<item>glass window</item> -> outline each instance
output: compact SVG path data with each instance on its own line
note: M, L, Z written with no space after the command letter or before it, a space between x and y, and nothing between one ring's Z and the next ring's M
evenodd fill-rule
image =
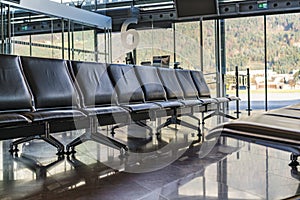
M236 90L235 77L235 67L238 66L240 76L239 77L239 95L242 101L246 102L241 104L241 110L245 110L247 105L246 104L247 98L246 83L245 77L247 67L250 70L251 98L252 109L257 109L264 110L265 104L265 67L264 44L264 18L261 16L257 17L253 17L229 19L225 20L226 66L226 93L230 95L235 95Z
M200 26L199 22L187 22L183 23L176 23L176 27L175 28L176 32L175 36L176 50L176 61L180 63L180 67L187 69L193 69L198 66L200 66L200 29L199 25Z
M281 107L298 103L299 101L300 82L299 81L300 59L300 31L299 14L285 14L281 15L275 15L267 16L267 28L266 26L267 34L268 76L268 105L269 109L275 109Z
M165 63L169 65L169 67L173 67L174 55L174 44L173 29L171 28L154 28L150 30L148 30L138 31L139 37L139 43L137 49L136 48L137 54L137 64L141 65L140 64L149 62L153 65L156 65L161 66L161 62L156 62L162 60L164 56L168 61Z
M14 37L12 41L12 53L16 55L26 56L30 56L30 48L29 44L30 40L30 36L20 36L18 37Z
M105 62L108 55L104 52L109 52L109 50L106 50L107 46L107 43L105 39L106 37L105 38L105 33L100 33L97 35L98 41L97 40L98 44L98 52L97 56L98 58L98 62L100 62L104 63ZM114 41L114 37L113 36L112 42Z
M216 42L215 37L216 37L215 24L215 20L211 20L207 21L203 21L202 25L203 43L203 48L202 46L203 52L203 71L205 78L206 81L210 89L211 94L212 98L217 96L217 87L216 60L216 53L215 46ZM198 65L197 70L201 70Z

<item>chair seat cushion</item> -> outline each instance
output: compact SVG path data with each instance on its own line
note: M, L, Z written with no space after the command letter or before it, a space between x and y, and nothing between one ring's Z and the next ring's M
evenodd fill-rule
M127 113L129 112L124 109L118 106L109 106L105 107L100 107L88 108L84 109L84 112L88 114L90 116L106 115L109 114L113 115L116 114L129 114Z
M201 101L197 99L189 99L185 100L181 100L180 102L181 102L186 106L198 106L202 105L202 101Z
M163 108L176 108L184 106L184 104L179 101L166 101L162 102L154 102Z
M238 97L234 96L230 96L228 97L227 98L231 101L238 100L242 100Z
M160 106L156 105L158 104L152 103L142 103L138 104L133 104L125 105L123 106L122 104L123 107L128 109L133 112L138 112L150 110L156 110L160 109Z
M211 104L218 103L218 101L216 99L212 98L202 98L200 99L203 104Z
M26 113L25 116L32 120L34 122L39 122L48 121L48 122L52 121L71 120L71 119L78 120L86 118L86 115L80 111L78 110L49 110L45 111L39 111L30 113Z
M231 100L225 97L216 97L218 98L214 98L219 102L217 103L223 103L228 102Z
M13 113L8 113L4 114L0 114L0 127L12 126L23 125L30 123L31 121L25 117L19 114Z

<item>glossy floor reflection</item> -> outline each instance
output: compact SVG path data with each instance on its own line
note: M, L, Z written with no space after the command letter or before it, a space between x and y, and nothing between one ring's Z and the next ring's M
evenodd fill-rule
M8 151L10 141L2 141L0 151L1 155L0 160L0 199L72 199L135 200L197 199L298 199L300 194L300 167L296 168L289 167L289 153L254 144L227 138L216 141L208 141L189 147L193 140L197 139L193 131L182 127L171 127L163 130L161 139L132 138L138 135L146 135L144 130L134 126L118 130L117 137L127 142L131 149L128 155L122 156L119 151L95 143L90 141L78 146L76 156L61 158L55 157L55 149L41 141L35 141L23 145L17 157L10 155ZM67 143L77 136L83 133L83 131L74 132L55 135L58 139ZM217 122L211 121L206 126L212 126ZM128 131L132 136L127 138ZM101 132L106 133L105 129Z

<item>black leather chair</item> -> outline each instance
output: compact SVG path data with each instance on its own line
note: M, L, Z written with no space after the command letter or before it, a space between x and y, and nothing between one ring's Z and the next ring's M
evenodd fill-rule
M164 109L168 109L172 111L171 115L166 112L166 114L171 116L166 122L162 124L157 127L157 131L158 135L162 128L172 124L179 124L191 128L195 130L200 131L199 127L193 125L179 119L178 118L179 114L180 115L186 114L191 112L190 104L183 99L183 93L177 81L176 76L174 71L175 81L171 80L162 73L160 73L160 77L158 71L162 70L163 71L167 71L171 73L173 72L172 69L151 67L152 66L136 66L135 68L145 94L146 94L146 101L154 102L159 105ZM199 104L202 102L198 101L197 103Z
M185 99L185 95L184 90L188 90L188 88L181 88L179 81L176 75L176 71L175 69L167 68L157 68L158 74L161 80L163 85L166 92L168 101L170 101L174 100L178 101L187 107L191 108L194 106L199 106L203 103L197 99Z
M34 100L34 111L26 113L25 116L29 118L34 123L39 124L43 124L44 128L44 133L37 136L27 137L13 142L14 146L33 139L42 139L56 147L58 151L58 155L64 154L64 145L51 135L50 133L65 131L70 130L70 127L77 128L75 122L86 119L86 115L79 110L78 95L70 75L65 61L63 60L50 59L27 57L21 57L22 68L31 90Z
M108 68L109 74L118 96L118 101L119 105L126 109L130 112L131 120L132 121L141 126L147 128L152 135L152 128L147 125L144 121L148 119L152 120L156 120L156 112L162 108L154 103L145 102L145 97L142 89L140 84L138 80L133 66L131 65L114 64L110 64ZM118 125L113 127L112 134L116 128L127 125L126 123L122 125Z
M145 96L145 100L148 102L154 102L160 106L161 108L168 109L172 111L169 115L173 115L172 113L174 112L173 108L177 108L185 106L184 105L184 104L180 102L175 98L171 101L168 101L165 89L158 75L156 67L148 66L135 66L135 70L141 86L144 92Z
M21 70L20 67L19 58L16 56L8 56L0 55L0 114L0 127L15 126L29 124L31 121L27 118L17 113L28 112L32 110L32 104L31 95L28 89Z
M121 123L129 123L129 112L121 107L117 106L117 95L112 84L107 71L107 65L103 63L99 63L81 62L71 61L69 65L72 76L77 86L80 95L82 111L89 116L91 121L89 129L86 133L79 137L74 140L66 146L67 151L70 152L70 148L72 148L72 153L75 153L74 148L85 141L89 140L93 140L111 147L121 149L127 150L126 145L118 141L113 138L107 137L97 131L98 124L101 126L114 124Z
M0 138L2 140L11 139L30 136L34 136L43 133L43 126L36 124L32 124L30 119L21 114L33 110L32 97L25 80L20 66L20 62L19 57L10 55L0 55L0 133L1 131ZM12 144L9 151L14 151L13 146Z
M194 111L199 109L197 108L202 106L202 101L199 100L196 93L192 93L194 94L190 96L185 96L186 90L185 92L183 91L187 88L185 87L181 87L180 83L179 83L176 75L176 71L175 69L167 68L163 68L159 67L157 69L160 79L161 80L163 85L166 92L168 101L175 100L179 101L185 105L185 107L190 107L192 111L183 114L186 115L198 121L198 126L200 126L200 120L196 117L193 115ZM197 135L199 136L201 135L200 128Z
M209 118L217 115L232 119L236 119L238 118L229 115L221 111L221 104L227 103L233 100L239 100L238 98L234 99L232 96L231 98L223 97L211 98L210 91L208 86L201 71L191 70L190 72L195 85L197 89L199 98L206 104L207 111L208 111L212 110L207 107L211 105L211 104L215 104L217 106L216 109L213 109L213 112L208 115L204 117L202 117L202 122L204 125L204 121Z
M178 69L176 71L176 75L182 89L183 90L185 99L190 100L198 99L198 100L202 102L200 106L197 106L197 105L193 107L193 112L190 114L198 113L202 113L202 120L204 117L204 113L213 110L217 109L218 101L214 98L210 98L210 93L208 96L204 95L200 98L199 99L199 94L197 89L192 78L190 70L186 70ZM189 115L189 116L198 120L199 125L200 127L200 124L201 120L193 115ZM209 90L207 86L208 92Z

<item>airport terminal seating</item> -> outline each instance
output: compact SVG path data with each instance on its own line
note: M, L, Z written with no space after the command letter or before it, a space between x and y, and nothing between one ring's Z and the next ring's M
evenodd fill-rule
M113 137L116 128L135 123L146 128L152 133L152 128L146 124L146 120L155 120L162 117L171 117L163 124L158 127L158 131L169 124L179 124L200 131L199 127L177 119L183 115L193 116L195 107L200 108L219 101L209 96L203 100L199 93L202 89L197 83L204 80L197 80L197 76L193 77L193 70L178 71L173 69L148 66L140 66L84 62L8 55L0 55L0 139L18 139L11 142L10 152L17 152L19 144L36 139L41 139L56 147L59 155L66 153L64 144L54 137L54 133L80 129L86 129L85 133L66 145L67 153L75 153L75 147L87 140L92 140L119 150L128 150L127 145ZM112 125L112 137L106 136L98 131L98 126L105 126ZM186 78L180 78L182 73L189 78L186 84ZM206 108L198 111L207 112ZM202 135L199 131L198 136Z
M252 116L245 119L241 119L221 124L214 128L210 130L208 134L206 135L206 139L211 139L221 137L229 137L263 145L269 147L290 152L292 153L290 157L291 161L290 166L296 166L300 164L297 161L297 159L300 155L300 125L299 121L300 117L300 104L297 104L286 107L266 112L262 114L257 114Z
M181 125L192 129L197 131L199 136L201 132L199 126L195 126L187 122L178 119L178 116L187 115L191 113L190 105L188 105L188 101L185 101L181 95L181 88L172 86L165 80L172 77L164 77L166 79L160 79L158 72L159 68L148 66L135 66L136 73L139 79L144 92L146 97L146 101L153 101L164 109L169 109L165 111L165 116L171 116L166 122L162 124L157 127L157 134L160 135L160 130L164 127L173 124ZM172 69L167 69L167 75L168 73L172 74ZM196 103L199 105L201 102L193 102L193 106ZM175 76L175 81L177 80ZM163 84L162 80L164 80Z
M11 139L23 137L30 137L40 133L40 134L44 134L44 128L43 124L34 123L29 119L22 114L29 112L33 110L33 99L23 75L23 72L20 67L20 62L19 57L16 56L0 55L0 90L1 94L0 101L0 124L1 132L0 136L1 140Z
M177 102L181 103L178 108L173 111L175 111L175 115L174 115L168 119L165 123L157 127L157 131L171 124L180 124L193 129L197 130L192 124L179 120L177 116L185 115L190 116L194 116L193 113L193 107L198 106L202 106L202 102L197 99L185 99L184 94L184 92L185 88L181 88L180 83L182 80L177 79L176 75L176 71L175 69L163 68L158 68L157 70L160 78L163 84L163 86L166 92L166 98L170 101ZM199 137L200 135L200 130L198 130L198 135ZM199 129L199 124L198 127Z
M88 140L93 140L111 147L124 150L127 150L127 146L119 141L105 136L97 131L98 125L102 126L107 125L121 123L127 123L129 119L129 115L128 111L117 105L117 96L111 83L107 73L107 64L101 63L79 62L73 61L69 62L69 66L73 81L74 81L77 87L76 87L79 92L80 99L82 111L89 117L90 121L90 125L86 132L82 135L71 142L66 147L68 153L75 153L74 148L78 145Z
M202 122L204 125L204 121L207 119L217 115L218 116L222 116L231 119L237 119L237 117L232 116L225 113L221 111L221 105L225 103L228 103L232 101L240 101L240 98L235 96L211 98L210 91L208 86L201 71L199 71L191 70L191 75L197 89L199 98L202 100L205 105L206 112L207 111L213 110L213 112L208 115L204 117L204 112L202 112L203 116L202 117ZM211 105L216 105L217 108L212 109Z
M6 56L1 55L1 87L6 87L1 90L2 110L3 113L9 113L10 117L1 114L6 122L1 126L1 136L10 139L20 137L22 138L11 143L10 151L17 151L17 145L21 143L29 141L33 139L42 139L56 147L60 155L64 154L64 146L49 133L66 131L74 127L74 121L80 121L85 119L86 115L79 110L79 106L76 101L77 99L77 94L69 75L65 61L61 60L56 60L26 57ZM24 123L27 130L23 129ZM34 130L39 126L39 130ZM13 111L17 109L18 112ZM27 123L23 120L26 119Z
M156 113L160 108L158 105L152 102L145 102L145 94L142 89L139 81L136 75L133 65L115 64L110 64L108 70L109 76L110 74L112 84L115 89L118 96L118 101L120 106L123 107L129 111L131 119L130 122L135 122L139 125L146 128L150 131L150 134L152 134L152 129L145 122L146 119L155 120L156 118ZM112 128L113 135L115 130L116 129L129 124L125 124L117 125Z

